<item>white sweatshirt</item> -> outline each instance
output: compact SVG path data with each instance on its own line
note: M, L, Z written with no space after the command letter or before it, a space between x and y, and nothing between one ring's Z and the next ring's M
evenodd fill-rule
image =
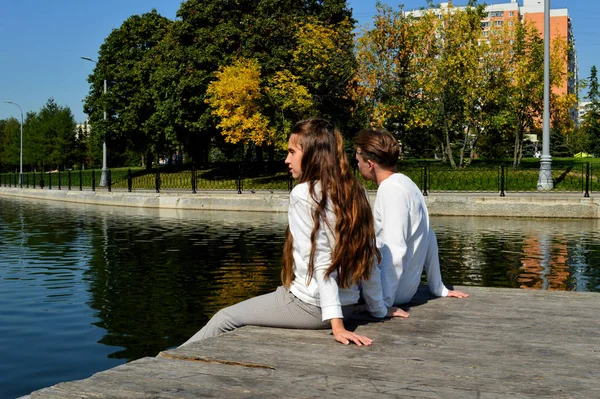
M314 273L309 283L308 268L311 249L310 236L314 225L313 218L313 212L318 203L310 196L308 183L303 183L295 186L290 195L290 203L288 211L288 223L293 239L294 279L291 285L290 290L295 296L305 302L321 308L323 321L335 318L343 318L341 306L356 304L359 298L359 291L356 285L346 289L338 289L336 271L325 279L324 274L331 264L336 239L334 231L336 218L332 209L328 205L326 212L327 224L322 221L316 236L316 249L314 257ZM376 292L371 296L376 299L368 301L369 311L377 317L384 317L387 311L380 294L378 301ZM320 189L318 183L315 187L315 194L319 199ZM374 278L380 279L378 273L372 273ZM371 283L375 288L378 284Z
M429 288L433 295L440 296L447 296L448 291L442 282L438 254L437 242L434 231L430 227L428 212L424 198L420 190L411 179L401 173L395 173L380 183L374 206L374 219L377 244L382 256L382 260L379 265L382 275L383 298L386 306L399 305L410 301L418 289L424 266L426 271Z

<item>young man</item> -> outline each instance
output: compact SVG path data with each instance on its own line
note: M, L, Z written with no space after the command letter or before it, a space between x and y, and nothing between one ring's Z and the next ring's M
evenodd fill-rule
M386 306L399 305L409 302L417 291L425 267L429 289L433 295L440 297L466 298L469 294L459 291L448 290L443 284L440 269L436 236L430 225L428 212L424 198L420 190L410 178L397 172L396 165L399 154L399 146L397 141L390 133L383 129L368 129L360 131L355 143L359 170L364 178L375 182L378 187L375 203L373 209L377 245L383 257L380 264L384 302Z

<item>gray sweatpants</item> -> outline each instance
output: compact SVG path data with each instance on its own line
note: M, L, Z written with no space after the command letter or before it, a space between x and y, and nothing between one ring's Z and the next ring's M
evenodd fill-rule
M280 286L274 292L252 298L226 308L222 309L215 314L204 327L181 346L187 345L193 342L210 338L246 325L264 326L271 327L301 329L322 329L331 327L330 321L323 321L320 307L306 303L294 296L287 288ZM351 318L354 309L354 305L342 306L344 318Z

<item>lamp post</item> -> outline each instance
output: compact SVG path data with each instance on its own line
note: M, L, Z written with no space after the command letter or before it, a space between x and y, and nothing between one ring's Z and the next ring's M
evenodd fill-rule
M549 110L550 88L550 37L551 33L550 28L550 0L545 0L544 5L545 6L544 13L544 99L543 122L543 142L539 176L537 187L538 191L548 191L553 189L552 170L552 158L550 154L550 114Z
M107 185L107 155L106 138L106 134L104 134L103 141L103 159L101 175L99 186L103 187ZM107 91L107 82L104 78L104 86L103 95L106 95ZM97 63L97 61L88 57L82 57L81 58L90 62ZM104 120L106 123L107 116L106 109L105 105L104 114Z
M21 115L20 134L20 165L19 184L22 189L23 179L23 112L21 106L16 103L9 101L5 101L5 103L11 104L16 106L19 107Z

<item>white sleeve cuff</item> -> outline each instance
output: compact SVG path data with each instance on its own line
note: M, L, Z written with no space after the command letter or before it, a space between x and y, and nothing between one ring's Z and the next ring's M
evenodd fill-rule
M442 294L441 292L441 297L447 297L449 292L449 290L444 286L443 285Z
M322 321L324 321L336 318L343 319L343 314L341 308L341 306L337 306L333 305L333 306L322 307L321 309L322 315Z

